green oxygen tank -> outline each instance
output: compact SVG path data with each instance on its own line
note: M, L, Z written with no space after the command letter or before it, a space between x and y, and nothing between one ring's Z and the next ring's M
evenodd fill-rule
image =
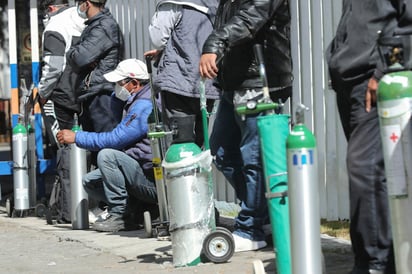
M12 131L13 171L14 202L14 209L22 211L29 209L30 205L29 196L29 184L28 161L27 153L28 147L28 140L27 129L23 124L19 116L19 121L13 129Z
M87 169L86 150L78 147L75 143L70 145L70 170L71 204L71 215L72 229L78 230L81 229L89 229L88 208L88 195L83 186L82 182L82 178L85 173L86 175ZM74 114L74 120L72 130L73 132L77 132L81 130L78 120L77 114Z
M288 193L289 199L291 243L292 273L297 273L301 274L322 273L322 260L320 230L319 193L319 186L317 168L317 162L316 139L310 130L304 125L303 112L307 108L300 104L296 112L296 121L295 125L287 138L286 146L287 148L287 158L289 189Z
M411 126L412 94L412 72L404 70L387 74L380 80L377 93L377 104L379 117L387 183L390 213L394 246L395 260L397 273L412 273L412 235L410 232L412 228L412 193L411 183L412 177L412 130Z
M172 243L173 263L174 267L191 266L196 265L200 263L203 244L204 240L211 230L210 225L211 218L214 218L214 207L213 200L209 192L209 175L211 167L212 158L209 150L203 151L192 141L194 114L193 117L180 117L173 121L177 123L177 133L174 137L174 141L167 151L164 159L162 165L164 169L167 193L170 223L169 227Z

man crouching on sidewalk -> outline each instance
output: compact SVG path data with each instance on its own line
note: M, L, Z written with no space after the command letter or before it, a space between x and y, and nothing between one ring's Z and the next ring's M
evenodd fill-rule
M144 210L157 211L152 213L158 214L156 187L155 188L150 142L147 137L148 127L147 121L152 109L150 85L148 84L149 78L145 63L136 59L128 59L119 63L115 70L104 75L107 80L116 83L114 95L118 99L125 101L123 120L111 131L98 133L82 131L74 132L70 130L62 130L57 133L58 142L69 144L74 143L79 147L92 151L99 151L97 158L97 168L83 176L83 185L88 194L92 197L107 204L109 213L108 218L94 222L93 229L99 231L112 232L137 229L139 223L143 218Z

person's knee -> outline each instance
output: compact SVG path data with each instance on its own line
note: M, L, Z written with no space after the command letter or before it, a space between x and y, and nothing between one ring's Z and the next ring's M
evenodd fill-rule
M97 163L100 168L101 164L102 163L106 163L112 160L113 156L113 150L111 149L103 149L98 153L97 158Z
M87 193L90 189L90 186L92 181L89 177L88 174L84 174L86 175L83 175L82 179L82 183L83 187L86 191Z

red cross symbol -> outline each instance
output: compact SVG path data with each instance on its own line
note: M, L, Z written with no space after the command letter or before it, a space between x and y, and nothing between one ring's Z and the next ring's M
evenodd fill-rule
M392 133L391 137L390 135L390 140L391 140L395 143L396 143L399 137L400 136L398 136L394 133Z

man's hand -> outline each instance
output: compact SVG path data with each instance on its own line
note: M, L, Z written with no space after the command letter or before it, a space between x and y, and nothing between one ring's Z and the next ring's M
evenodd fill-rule
M60 130L57 134L57 139L60 144L70 144L75 143L75 135L76 133L72 131L67 129L62 129L64 130Z
M49 100L40 96L39 97L39 102L41 106L45 105L47 102Z
M200 73L202 77L212 79L216 77L218 72L218 67L217 69L216 63L217 55L213 53L207 53L202 55L199 64Z
M365 108L366 112L370 112L372 105L375 105L376 103L376 93L378 86L378 80L377 80L373 77L371 78L370 78L365 96Z
M161 51L162 50L153 49L145 52L144 53L145 58L147 56L151 56L152 58L156 58L158 54L159 55Z

